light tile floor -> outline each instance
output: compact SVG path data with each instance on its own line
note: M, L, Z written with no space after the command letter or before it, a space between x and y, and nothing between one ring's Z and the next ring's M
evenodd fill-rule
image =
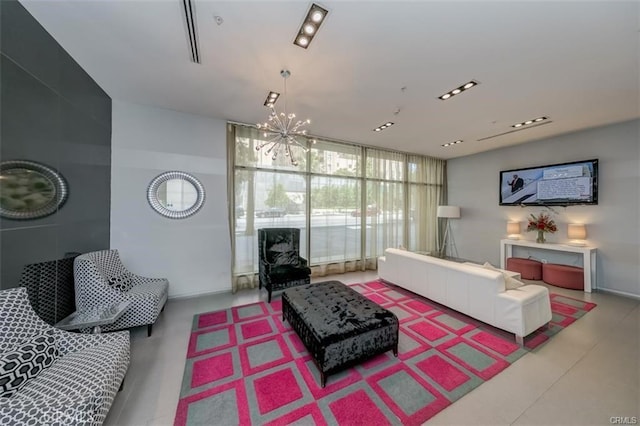
M591 294L549 286L550 291L599 304L596 308L556 335L538 350L528 353L500 374L463 397L428 421L430 425L609 425L612 417L636 417L640 425L640 301L599 293ZM105 425L172 425L180 390L188 340L194 314L265 300L266 291L244 290L234 295L227 293L170 301L154 327L152 336L147 339L145 326L131 331L131 362L123 390L117 395ZM313 281L338 279L346 283L364 282L376 279L376 272L358 272L332 277L323 277ZM223 419L217 419L211 424L227 426Z

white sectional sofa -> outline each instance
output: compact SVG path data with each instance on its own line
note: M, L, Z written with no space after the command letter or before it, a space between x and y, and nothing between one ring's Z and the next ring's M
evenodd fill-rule
M505 289L505 276L499 271L418 254L402 250L390 248L385 251L385 256L378 258L378 272L381 279L415 293L493 326L515 334L517 342L522 346L524 337L551 321L552 316L548 288L537 285L524 285L515 289Z

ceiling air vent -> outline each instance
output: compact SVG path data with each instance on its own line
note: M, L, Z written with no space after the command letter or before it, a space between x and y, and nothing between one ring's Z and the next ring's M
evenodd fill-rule
M190 56L192 62L200 64L200 60L196 25L195 16L195 11L194 6L191 0L182 0L183 4L185 24L186 24L186 28L190 50Z

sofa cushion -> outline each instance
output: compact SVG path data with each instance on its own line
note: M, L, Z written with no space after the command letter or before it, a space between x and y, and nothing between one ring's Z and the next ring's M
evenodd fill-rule
M503 272L499 269L495 267L489 262L485 262L482 266L486 269L491 270L498 271L502 273L504 277L505 283L505 290L513 290L523 286L524 283L514 278Z
M120 291L125 292L129 291L133 286L132 277L128 274L122 274L117 276L116 276L109 279L108 282L111 287Z
M55 338L52 333L45 333L34 337L24 342L15 348L0 355L0 397L10 397L21 389L26 386L29 381L33 379L54 363L59 354L58 351Z
M272 265L284 265L299 266L300 262L300 258L298 252L293 250L288 251L278 252L270 252L272 260Z
M270 278L272 282L280 282L299 279L307 278L311 273L310 268L306 267L301 267L293 265L280 265L272 268L270 274Z

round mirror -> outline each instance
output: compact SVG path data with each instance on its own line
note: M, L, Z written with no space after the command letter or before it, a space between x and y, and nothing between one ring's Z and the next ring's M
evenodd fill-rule
M189 181L182 179L169 179L169 180L162 182L158 187L156 194L159 203L169 210L178 212L190 209L194 206L198 199L198 193L196 187Z
M175 219L185 218L194 214L201 208L204 202L205 195L203 186L196 178L191 175L184 172L174 171L161 174L154 179L149 186L147 194L151 207L163 216Z
M45 165L30 161L14 160L0 163L0 216L10 219L31 219L43 217L51 214L61 207L66 200L68 193L66 183L60 174Z

